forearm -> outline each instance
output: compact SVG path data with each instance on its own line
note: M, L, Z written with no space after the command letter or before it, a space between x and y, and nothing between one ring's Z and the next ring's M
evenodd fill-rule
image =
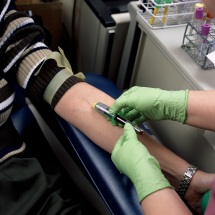
M113 105L114 99L110 97L106 94L95 88L91 86L86 83L78 83L68 90L58 103L55 108L56 113L75 126L80 130L87 136L96 144L105 150L111 153L115 144L121 135L122 135L123 129L119 127L113 125L102 116L94 110L93 105L94 103L99 101L104 103L108 105ZM157 142L153 137L144 132L142 135L138 135L139 140L147 147L149 151L160 163L162 169L173 177L178 179L178 183L179 182L186 169L189 165L188 163L180 158Z
M141 203L141 205L144 211L144 214L157 215L157 214L164 215L168 214L181 215L181 214L186 215L190 215L192 214L190 211L179 197L176 192L172 189L168 188L166 188L153 193L145 198Z
M197 127L209 130L215 131L215 123L214 125L215 117L215 91L213 90L207 91L189 91L188 99L187 114L186 124Z

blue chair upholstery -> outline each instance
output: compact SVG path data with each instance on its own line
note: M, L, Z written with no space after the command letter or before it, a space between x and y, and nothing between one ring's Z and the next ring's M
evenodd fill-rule
M94 188L106 206L110 214L117 215L141 215L143 214L139 203L137 197L135 189L130 180L124 175L120 174L111 161L110 154L103 150L86 137L86 136L73 126L51 111L48 105L44 104L44 106L37 107L37 109L45 121L56 135L59 140L61 145L65 148L68 154L77 164ZM117 98L122 92L110 81L102 76L91 73L86 73L86 81L90 84L105 92L114 98ZM23 104L23 99L22 101L23 106L19 107L17 111L14 111L13 118L15 124L22 133L26 128L27 124L32 123L33 119L31 112L27 106Z

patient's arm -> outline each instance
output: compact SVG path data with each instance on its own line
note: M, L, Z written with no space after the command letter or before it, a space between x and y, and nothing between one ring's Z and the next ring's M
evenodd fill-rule
M102 148L110 153L111 153L115 144L121 135L122 135L123 129L119 127L114 126L101 115L93 108L93 104L100 101L110 106L115 100L103 92L86 83L82 82L75 85L69 90L65 94L55 108L56 113L75 126L87 136L95 143ZM177 159L175 159L175 155L158 143L145 132L143 134L139 135L139 139L146 145L153 155L160 160L161 164L165 170L169 169L170 173L174 173L174 166L171 170L165 160L168 159L168 163L172 156L174 156L174 161L177 165ZM189 164L177 157L180 161L180 168L178 171L183 173Z
M115 144L121 135L123 131L121 127L114 126L101 115L94 110L93 105L96 102L100 101L110 106L115 100L109 96L101 91L95 88L88 84L83 82L75 85L69 90L65 94L55 108L55 111L62 117L76 127L92 140L92 141L105 150L111 153ZM170 151L161 145L156 142L151 136L144 132L143 134L139 135L139 140L147 147L151 154L157 158L161 165L163 170L167 171L169 174L173 175L178 178L182 176L184 172L189 165L187 162L178 157ZM175 166L179 166L176 173ZM170 162L173 165L169 165Z
M115 100L103 92L84 82L76 84L70 89L65 93L58 103L55 108L56 113L62 117L80 130L96 144L102 148L110 153L112 152L114 145L122 134L123 130L121 127L114 126L101 115L94 110L93 105L96 102L101 102L111 106ZM147 148L152 155L156 157L160 164L163 171L169 174L168 178L171 182L173 186L177 187L185 171L189 165L188 163L157 142L153 137L144 132L143 134L139 135L139 139ZM196 208L199 203L202 193L209 189L211 184L212 179L215 179L215 175L205 173L201 171L197 171L192 180L188 191L189 198L193 197L191 204Z
M186 124L188 124L197 127L210 130L215 131L215 122L214 124L215 116L215 110L214 112L215 106L215 90L206 90L204 91L189 91L188 102L187 111L187 115Z

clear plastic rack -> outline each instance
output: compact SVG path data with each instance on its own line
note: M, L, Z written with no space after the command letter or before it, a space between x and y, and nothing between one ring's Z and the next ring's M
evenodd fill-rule
M195 11L195 4L201 2L198 0L140 0L139 3L142 6L142 10L138 12L142 18L147 24L150 28L155 29L173 27L181 26L182 25L186 25L188 21L192 20L194 9Z

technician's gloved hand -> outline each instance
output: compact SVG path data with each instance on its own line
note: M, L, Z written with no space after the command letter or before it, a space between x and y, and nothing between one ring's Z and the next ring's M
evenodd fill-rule
M142 143L138 141L137 136L132 126L127 122L124 127L124 133L117 142L112 152L111 158L118 170L129 177L134 185L138 195L138 198L140 202L147 196L152 193L164 188L168 187L173 188L168 181L164 176L161 171L160 166L157 160L152 156L150 154L146 148Z
M129 111L123 116L128 119L133 123L137 125L147 120L172 120L180 122L185 124L186 119L186 115L188 95L188 90L174 91L168 91L157 88L136 87L132 87L121 95L110 108L109 112L113 114L119 112L124 109Z

